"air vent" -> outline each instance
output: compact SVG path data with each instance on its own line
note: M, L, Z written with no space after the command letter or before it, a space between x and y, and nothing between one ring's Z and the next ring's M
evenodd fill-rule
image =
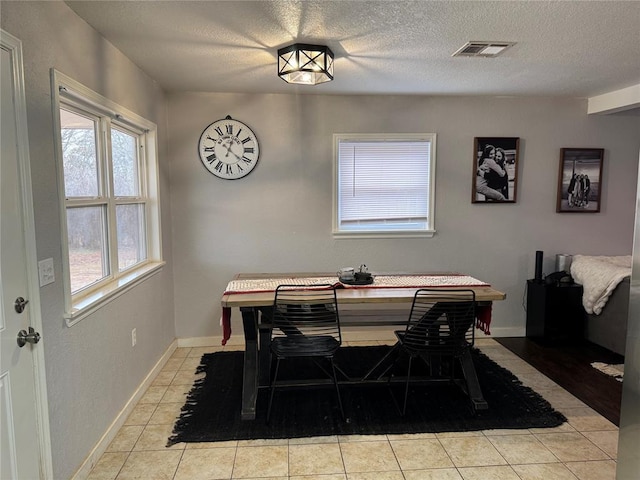
M452 56L461 56L484 57L493 57L497 56L513 45L515 45L515 42L485 42L473 41L466 44L453 54Z

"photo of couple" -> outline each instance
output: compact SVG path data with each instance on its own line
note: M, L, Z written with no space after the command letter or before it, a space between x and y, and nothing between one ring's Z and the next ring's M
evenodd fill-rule
M474 181L472 199L472 203L505 202L514 203L516 199L516 186L519 137L500 137L488 138L476 137L474 144Z

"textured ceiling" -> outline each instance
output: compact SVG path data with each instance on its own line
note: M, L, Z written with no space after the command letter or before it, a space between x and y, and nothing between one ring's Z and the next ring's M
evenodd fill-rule
M66 1L70 7L168 91L365 94L515 95L591 97L640 83L640 2L594 1L326 1ZM297 86L286 84L276 76L276 50L293 42L327 44L335 53L335 80L318 86ZM518 43L496 58L451 57L467 41L509 41Z

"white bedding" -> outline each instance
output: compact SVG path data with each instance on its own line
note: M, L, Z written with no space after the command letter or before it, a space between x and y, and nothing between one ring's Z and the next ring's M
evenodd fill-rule
M583 285L583 305L587 313L599 315L602 311L612 293L620 282L631 274L631 256L596 256L574 255L571 264L571 274L576 282Z

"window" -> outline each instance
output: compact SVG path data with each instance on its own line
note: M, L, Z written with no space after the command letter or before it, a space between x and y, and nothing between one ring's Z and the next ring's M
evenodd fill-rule
M334 212L334 234L342 236L361 236L378 237L399 235L406 236L430 236L434 235L435 161L436 134L350 134L346 135L334 135L335 179Z
M59 154L59 181L64 193L62 205L65 287L67 295L67 323L72 324L104 303L159 269L161 265L157 180L157 164L155 143L156 129L155 125L107 100L54 70L54 94L58 110Z

